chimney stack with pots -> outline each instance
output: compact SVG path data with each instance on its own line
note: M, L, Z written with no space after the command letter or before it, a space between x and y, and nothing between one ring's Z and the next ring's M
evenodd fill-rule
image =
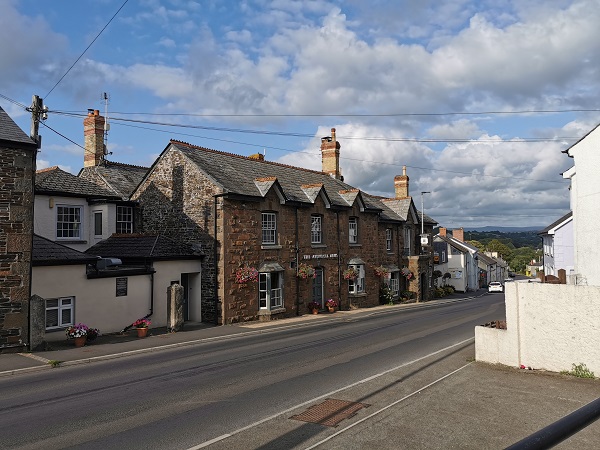
M327 136L321 139L322 167L322 171L334 178L343 181L343 179L339 165L340 145L336 140L336 128L331 128L331 137Z
M453 237L458 240L462 242L464 242L464 230L462 227L458 229L454 229L452 232Z
M394 180L395 192L395 198L400 199L409 198L409 178L406 173L406 166L403 166L403 174L395 176Z
M438 234L442 237L446 237L447 233L447 228L443 227L441 227L439 228L439 232Z
M104 143L105 123L105 118L99 114L99 110L88 109L88 115L84 120L84 146L85 150L84 155L84 167L91 167L100 165L104 158L105 152L106 151Z

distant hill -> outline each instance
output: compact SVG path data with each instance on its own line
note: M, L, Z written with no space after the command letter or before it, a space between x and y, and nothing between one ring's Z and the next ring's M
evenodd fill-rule
M502 227L488 226L482 227L464 228L464 231L470 231L489 232L498 231L502 233L527 232L533 231L536 232L543 230L548 225L542 225L535 227Z

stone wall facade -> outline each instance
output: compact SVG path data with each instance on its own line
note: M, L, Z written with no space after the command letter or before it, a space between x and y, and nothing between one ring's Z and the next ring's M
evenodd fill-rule
M24 350L28 344L29 327L28 322L28 304L30 292L30 270L32 249L33 217L33 176L35 168L35 149L21 149L9 148L2 146L0 150L0 353Z
M409 226L413 235L411 254L419 254L415 224L394 223L382 224L376 211L363 211L358 202L347 208L328 208L322 196L317 196L313 204L283 204L274 184L264 197L228 196L177 149L169 149L153 169L134 200L139 200L142 213L144 231L167 233L200 246L205 255L202 271L202 321L227 324L256 320L271 320L305 314L313 297L314 280L298 278L298 264L307 264L322 273L324 299L335 299L343 309L378 305L381 280L374 274L374 268L383 264L392 264L400 267L408 267L411 260L404 253L404 227ZM256 268L275 267L279 275L283 277L282 289L283 307L265 309L259 307L259 282L240 283L236 282L236 270L245 267ZM357 261L363 265L365 273L364 292L349 294L349 282L342 277L342 272ZM276 244L264 245L262 241L262 215L266 212L276 214ZM314 215L321 217L323 241L317 244L311 243L311 219ZM349 244L349 220L356 217L358 225L358 243ZM429 298L427 293L421 294L418 282L414 287L401 276L400 290L413 290L422 298ZM385 227L392 227L394 247L389 253L386 249ZM416 270L427 272L427 260L418 256Z

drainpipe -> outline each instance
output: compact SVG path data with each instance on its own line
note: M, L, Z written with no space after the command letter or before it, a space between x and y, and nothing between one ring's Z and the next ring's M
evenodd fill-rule
M217 198L224 197L228 193L224 192L222 193L213 195L214 203L214 228L213 251L214 277L214 300L213 298L215 313L215 324L218 325L219 323L218 306L218 276L219 276L217 260L218 245L217 234Z
M341 310L341 298L342 291L340 270L341 266L341 252L340 229L340 224L339 211L336 211L337 231L337 251L338 259L337 263L338 291L338 310Z
M295 208L295 246L296 268L296 278L295 282L296 286L296 316L300 316L299 305L300 305L299 296L299 288L300 288L298 279L299 253L299 249L298 226L298 205Z

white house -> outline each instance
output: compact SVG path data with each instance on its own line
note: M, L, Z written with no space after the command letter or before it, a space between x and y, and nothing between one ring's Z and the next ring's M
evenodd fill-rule
M567 275L573 274L574 268L574 247L573 216L571 211L538 233L541 236L543 244L543 265L544 275L558 276L558 270L564 269Z
M465 292L479 289L479 284L478 249L464 242L464 233L462 228L453 230L453 235L448 237L446 228L440 227L439 233L434 238L434 270L439 270L443 274L450 273L450 278L445 280L445 283L454 287L458 291ZM438 262L435 264L436 258L435 254L438 254Z
M598 187L598 172L600 168L600 124L581 139L564 152L574 160L574 166L563 174L564 178L570 179L571 185L571 209L573 213L574 247L574 270L577 284L594 285L600 285L600 262L597 257L597 250L600 246L600 233L598 233L598 225L600 221L600 191Z

